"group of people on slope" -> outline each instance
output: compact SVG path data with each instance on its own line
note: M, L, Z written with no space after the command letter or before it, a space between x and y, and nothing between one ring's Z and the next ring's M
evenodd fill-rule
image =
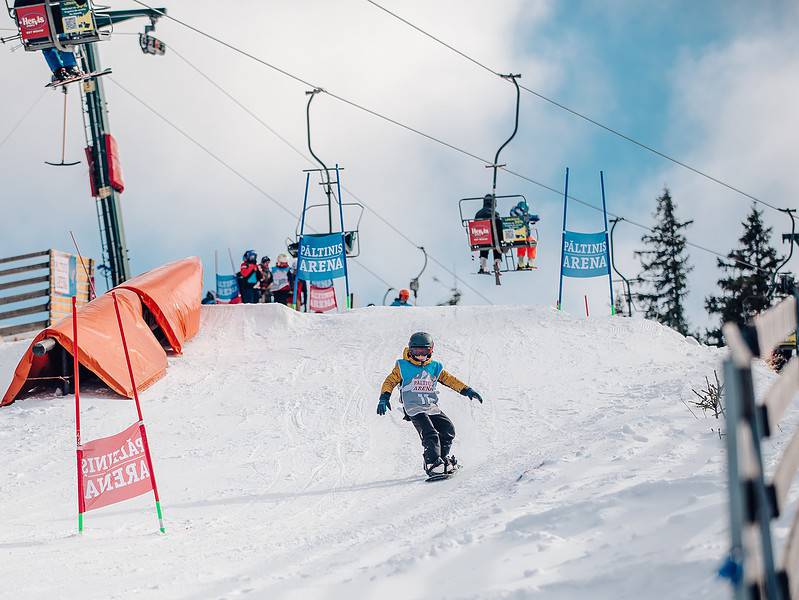
M248 304L267 303L273 302L288 305L293 303L294 284L296 275L295 270L291 267L288 255L284 253L278 254L274 266L271 266L271 258L263 255L259 263L257 253L253 250L248 250L244 253L240 269L236 274L239 291L242 303ZM298 280L298 294L303 304L305 297L305 285L303 280Z
M528 203L521 199L510 211L510 216L520 218L525 228L527 236L525 245L517 246L517 270L528 270L536 268L534 264L537 248L537 241L532 234L531 226L538 221L538 215L530 215ZM502 239L504 227L502 220L498 212L492 209L495 205L492 194L485 194L483 201L483 206L475 215L476 220L493 220L493 227L498 237ZM488 274L488 261L489 249L482 249L479 253L480 260L479 273ZM492 250L495 270L500 270L500 263L502 259L502 251L499 244L495 243Z

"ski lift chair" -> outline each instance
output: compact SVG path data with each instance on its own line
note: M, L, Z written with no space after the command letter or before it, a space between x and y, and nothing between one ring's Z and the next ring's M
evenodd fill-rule
M26 51L36 51L53 48L63 52L72 50L75 46L99 41L103 37L98 29L95 14L91 0L11 0L13 5L9 5L9 0L5 0L9 15L15 20L23 46Z
M516 272L516 261L514 253L509 251L514 248L530 246L528 239L532 232L536 233L535 237L537 241L537 228L532 227L539 221L538 215L531 213L529 222L526 226L520 217L514 217L509 215L511 208L521 201L527 202L523 195L497 195L494 200L503 225L502 231L496 234L501 238L498 245L494 243L493 226L493 218L487 219L477 219L464 216L464 208L477 207L473 210L469 209L469 214L474 214L483 206L484 196L460 199L459 204L459 211L462 224L466 231L471 252L499 249L503 256L504 267L499 272ZM500 200L510 200L501 204L508 205L506 210L499 210ZM509 216L501 216L505 212Z
M359 228L365 209L364 205L358 202L346 202L341 205L344 211L348 207L355 207L358 212L355 228L351 230L347 230L343 232L345 249L347 258L357 258L360 254L360 249ZM328 208L327 202L307 206L306 210L306 214L313 209L321 207ZM295 231L295 239L299 241L300 233L300 222L298 222ZM298 242L289 242L295 246L293 255L295 258L298 246Z

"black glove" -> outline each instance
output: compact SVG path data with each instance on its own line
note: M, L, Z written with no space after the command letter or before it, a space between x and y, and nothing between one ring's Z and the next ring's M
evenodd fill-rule
M461 392L461 394L473 400L476 399L482 404L483 400L479 393L469 387L465 387Z
M386 414L387 410L391 410L390 399L390 392L383 392L380 397L378 406L377 407L377 414L382 416Z

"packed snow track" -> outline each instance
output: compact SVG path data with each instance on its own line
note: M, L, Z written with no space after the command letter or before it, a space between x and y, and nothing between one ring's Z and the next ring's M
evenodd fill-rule
M713 575L726 550L723 457L715 420L692 414L685 404L717 367L720 354L653 322L620 318L578 318L547 308L512 307L366 308L335 315L301 315L278 305L203 306L201 333L170 364L166 377L141 395L168 532L159 535L151 494L87 514L84 535L77 535L73 398L45 394L22 400L0 411L0 487L4 513L0 534L0 598L224 598L315 599L724 598L728 589ZM425 484L418 435L402 417L395 391L391 412L381 418L375 413L380 387L412 332L428 330L436 339L435 358L484 397L482 406L443 388L440 403L458 431L453 452L465 467L455 478ZM134 404L96 386L83 391L83 439L114 434L136 420ZM7 385L25 344L0 343L0 385Z

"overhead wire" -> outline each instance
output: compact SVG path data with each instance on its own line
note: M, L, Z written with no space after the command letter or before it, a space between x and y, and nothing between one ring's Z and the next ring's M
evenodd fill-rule
M203 71L195 65L182 54L175 50L174 46L170 44L170 50L188 66L199 74L224 95L292 150L311 165L316 165L303 151L298 148L249 108ZM398 228L388 219L384 217L350 189L342 184L342 189L361 204L382 222L406 241L418 249L419 244L413 240ZM490 299L468 283L460 278L442 262L433 255L428 252L428 256L441 268L458 279L465 287L489 304L493 304Z
M39 104L46 94L48 90L45 89L38 97L28 108L25 112L17 121L8 132L0 141L0 148L2 148L5 144Z
M781 210L772 204L744 191L739 188L671 156L620 131L565 105L560 102L522 84L518 84L520 88L533 95L561 109L643 149L741 195L753 201L777 211ZM374 0L365 0L365 1L415 30L490 73L501 78L502 74L476 59L383 6Z
M309 87L320 91L342 102L395 125L470 157L480 161L491 166L492 162L464 149L366 107L356 102L345 98L327 90L322 86L316 85L275 65L212 35L173 16L150 6L141 0L132 0L137 4L149 9L174 22L193 31L198 34L224 46L229 49ZM536 180L503 166L503 170L519 178L561 195L563 192ZM726 259L726 255L686 240L686 244L719 257ZM568 198L595 210L602 211L601 208L569 195ZM625 218L626 221L650 232L654 231L650 228ZM754 265L740 263L757 270L765 271ZM480 66L496 74L497 73L481 64ZM476 60L469 58L473 62L480 64ZM612 216L619 216L612 213L607 213Z
M166 117L126 87L117 81L112 77L107 77L110 82L168 125L242 180L262 195L267 198L279 207L285 212L296 219L298 215L281 202L258 185L187 132ZM360 263L355 263L377 279L389 287L392 287L388 282L364 264Z

